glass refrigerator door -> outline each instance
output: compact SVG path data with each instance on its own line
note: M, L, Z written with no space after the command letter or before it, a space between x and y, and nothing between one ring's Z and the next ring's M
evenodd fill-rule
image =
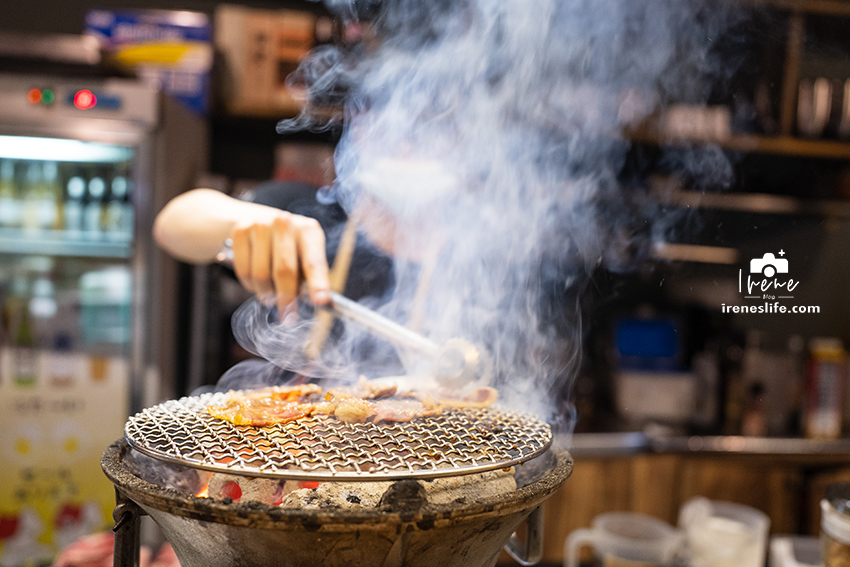
M0 492L0 565L48 564L57 551L83 535L108 527L114 502L112 488L99 469L99 458L104 448L121 435L129 409L133 282L133 185L135 148L65 139L0 135L0 358Z

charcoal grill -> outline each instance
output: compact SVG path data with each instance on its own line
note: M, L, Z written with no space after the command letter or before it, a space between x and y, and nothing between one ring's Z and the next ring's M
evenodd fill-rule
M529 416L494 408L456 408L445 410L439 416L396 423L345 423L332 416L320 415L265 427L238 426L211 416L205 409L211 405L225 405L226 393L215 393L169 401L145 410L130 418L125 427L125 437L135 449L159 460L215 472L279 479L329 481L361 481L423 479L475 473L507 468L538 456L550 446L553 436L548 425Z
M404 423L346 424L331 416L318 416L266 427L235 426L207 415L205 407L221 402L221 393L173 400L145 410L128 420L124 438L108 448L102 459L103 470L117 488L115 565L137 565L139 515L147 513L160 526L184 567L274 565L346 567L493 566L504 545L522 564L531 565L541 557L542 502L568 478L573 464L568 452L551 449L552 435L548 425L525 415L497 408L460 408ZM394 481L379 507L348 509L290 509L254 502L229 502L186 494L148 482L130 463L129 454L135 450L170 465L254 477L345 482ZM518 489L505 494L442 505L427 503L417 486L429 479L501 469L518 466ZM528 536L524 545L512 534L527 517Z

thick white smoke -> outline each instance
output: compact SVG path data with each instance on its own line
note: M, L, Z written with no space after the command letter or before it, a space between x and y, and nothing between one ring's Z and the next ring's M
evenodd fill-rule
M581 294L596 267L625 270L646 246L650 229L640 201L625 193L618 178L630 146L620 132L639 123L669 101L703 102L721 66L710 53L731 19L724 2L680 0L390 0L369 6L377 35L375 45L353 54L325 46L301 67L300 78L308 84L313 101L327 100L346 90L344 130L335 157L338 179L321 197L338 201L350 213L364 208L362 230L387 240L394 249L394 288L384 297L371 299L371 306L398 322L421 321L421 332L437 342L460 336L489 348L502 402L554 420L565 413L551 402L566 392L580 362L582 327ZM359 371L376 376L399 373L393 348L349 324L326 348L321 361L308 361L302 351L312 322L280 326L268 310L254 302L243 307L233 321L239 342L280 367L321 377L355 377ZM281 124L281 130L310 126L310 104L303 116ZM353 18L364 6L332 0L333 7ZM406 373L424 371L416 358L401 354ZM717 166L729 170L721 153L715 153ZM385 214L370 226L369 219L377 210Z

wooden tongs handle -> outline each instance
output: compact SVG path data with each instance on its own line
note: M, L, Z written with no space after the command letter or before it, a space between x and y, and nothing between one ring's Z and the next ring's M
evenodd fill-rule
M356 217L352 215L347 221L342 234L335 259L329 273L329 283L330 291L339 294L343 292L346 284L356 243L357 223ZM315 321L310 338L305 348L305 353L311 360L318 357L331 330L334 319L333 313L320 309L315 316Z

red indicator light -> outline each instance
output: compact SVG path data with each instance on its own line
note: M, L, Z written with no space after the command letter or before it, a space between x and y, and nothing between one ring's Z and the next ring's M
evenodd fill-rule
M93 108L97 104L97 100L94 94L89 90L85 89L77 92L74 96L73 102L75 107L84 110Z
M30 104L37 104L41 101L42 97L42 92L38 89L34 88L29 91L27 95L27 99Z

